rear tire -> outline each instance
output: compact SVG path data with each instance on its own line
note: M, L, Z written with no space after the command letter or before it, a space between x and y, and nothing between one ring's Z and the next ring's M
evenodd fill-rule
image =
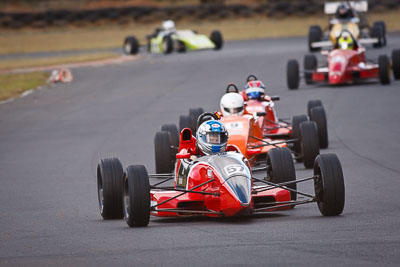
M317 204L320 211L322 215L327 216L335 216L339 215L343 212L345 201L345 189L344 182L343 173L340 161L335 154L329 153L331 154L326 154L320 155L316 158L314 168L314 176L316 176L314 183L315 193L317 200Z
M384 21L376 21L378 22L374 22L373 27L373 28L376 27L380 27L382 30L382 34L381 38L382 36L381 44L382 46L386 46L387 45L386 32L386 25Z
M173 49L173 41L170 35L165 35L167 36L164 36L162 43L162 49L164 54L168 54L172 53Z
M174 124L165 124L161 126L161 131L164 131L169 132L170 136L170 141L172 145L173 146L177 148L179 147L179 134L177 126Z
M307 121L309 122L304 122L300 124L301 145L303 162L304 166L308 169L313 168L315 159L318 156L319 152L318 136L316 123L312 121Z
M171 157L173 152L171 147L170 138L170 133L165 131L160 131L162 132L157 132L154 139L155 155L155 161L156 173L159 174L168 173L172 173L174 168L175 158Z
M134 55L138 53L139 51L139 43L135 36L129 36L125 38L123 48L125 54L130 55Z
M392 51L392 66L394 78L397 80L400 79L400 49L397 49Z
M318 99L319 100L312 100L308 101L307 106L307 113L310 118L311 116L311 109L318 106L323 106L322 101Z
M299 65L297 60L289 60L287 64L287 85L290 90L297 89L299 88Z
M378 59L379 71L379 78L382 85L385 85L390 84L390 77L391 73L390 72L391 70L389 58L385 55L380 55Z
M203 108L197 108L193 109L189 109L189 115L191 118L191 129L195 130L193 132L195 133L197 130L197 121L199 116L204 113L204 112Z
M328 134L327 123L326 114L324 109L322 106L318 106L311 109L311 113L310 120L315 122L317 126L318 139L319 143L319 147L324 149L328 147L329 143L328 138Z
M150 215L150 187L148 174L146 168L142 165L132 165L127 167L126 172L124 179L123 202L124 218L129 227L141 227L149 225Z
M318 64L317 59L315 55L309 54L310 55L305 55L304 60L304 75L306 84L311 85L309 84L313 84L313 80L312 79L313 73L317 68Z
M184 128L188 128L191 129L192 133L193 134L194 134L192 122L192 119L190 115L180 115L179 120L179 127L180 133Z
M215 47L214 49L216 50L220 50L223 46L223 37L220 31L216 30L215 30L213 31L212 31L210 36L210 40L214 43Z
M383 25L376 24L375 23L371 29L371 30L370 34L372 38L377 38L378 40L378 42L373 44L374 49L375 48L379 48L383 46L384 46L384 30L382 26Z
M290 152L289 148L274 148L269 150L267 156L267 163L268 169L267 173L270 181L277 184L296 180L295 168L294 166L293 159ZM291 200L297 200L297 193L290 190ZM290 189L297 190L297 183L285 185Z
M123 189L123 177L124 173L122 165L118 158L105 158L100 160L97 167L97 177L98 199L99 207L101 216L106 220L113 219L122 219L123 217L122 197Z
M310 26L309 30L308 39L308 47L310 52L315 52L320 50L320 48L314 48L312 47L312 43L316 42L320 42L322 39L322 35L323 35L321 27L318 25L312 25L314 26Z

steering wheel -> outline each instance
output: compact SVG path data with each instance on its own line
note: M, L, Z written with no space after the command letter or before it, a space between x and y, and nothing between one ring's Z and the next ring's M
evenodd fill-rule
M251 74L247 77L246 82L258 80L256 76L253 74Z
M238 89L237 85L233 84L235 83L232 83L228 84L228 85L226 89L226 93L230 93L232 92L239 93L239 89ZM231 89L232 87L234 91L231 91Z
M218 120L219 120L218 116L216 114L208 112L206 112L202 114L198 117L197 124L197 130L201 124L202 123L205 121L213 119Z

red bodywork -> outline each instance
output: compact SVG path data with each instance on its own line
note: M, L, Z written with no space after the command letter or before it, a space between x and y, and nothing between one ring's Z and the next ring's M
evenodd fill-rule
M274 107L274 103L269 96L265 96L263 101L255 100L248 100L246 95L244 91L240 92L245 102L245 114L250 114L254 116L257 112L265 112L266 116L259 116L257 121L260 128L263 136L275 139L278 138L289 138L292 134L292 130L291 126L287 123L280 121L277 116Z
M327 67L318 68L312 73L312 82L327 82L332 85L345 84L354 82L358 80L369 79L375 79L379 78L379 67L377 64L367 63L365 56L365 49L361 47L355 50L347 50L335 49L329 52L327 59Z
M179 151L175 167L174 176L174 189L186 191L186 193L173 190L152 189L150 193L151 195L151 206L167 201L151 211L153 216L169 217L193 215L202 215L212 217L241 215L256 212L261 207L266 208L261 204L266 203L290 201L290 193L288 190L277 188L264 191L258 190L266 187L253 186L250 165L246 158L238 152L236 147L227 145L227 153L213 155L196 157L196 141L189 128L185 128L181 134ZM269 211L284 210L291 208L289 206L271 208ZM192 192L203 192L202 194Z

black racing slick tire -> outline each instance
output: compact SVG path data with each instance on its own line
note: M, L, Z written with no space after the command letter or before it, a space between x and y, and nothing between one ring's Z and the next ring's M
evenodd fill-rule
M122 219L123 217L122 197L123 189L123 177L124 173L122 164L118 158L105 158L100 160L97 167L97 178L98 200L100 212L101 216L106 220L111 219Z
M385 46L387 45L386 32L386 23L383 21L377 21L373 23L373 27L371 28L381 28L381 37L382 39L380 41L381 46Z
M172 53L173 49L173 41L170 35L166 35L166 37L165 35L162 41L162 51L164 54L168 54Z
M392 68L394 77L396 80L400 79L400 49L397 49L392 51Z
M293 143L293 150L297 156L300 156L302 154L301 147L301 143L300 124L303 122L309 121L309 120L308 116L304 115L296 115L298 116L293 116L292 121L292 138L298 140Z
M172 173L174 168L175 159L172 154L173 154L173 150L171 146L170 135L170 133L166 131L161 131L156 133L154 140L155 154L155 162L156 172L157 174Z
M179 147L179 132L177 126L174 124L165 124L161 126L161 131L164 131L169 132L170 136L170 141L171 145L177 148Z
M150 187L148 174L146 168L142 165L132 165L127 167L126 174L124 178L123 197L123 204L124 218L129 227L143 227L149 225L150 215Z
M301 144L302 156L304 166L308 169L313 168L315 159L319 154L319 146L318 139L317 126L315 122L311 121L306 121L308 122L302 122L300 125Z
M290 152L289 148L274 148L269 150L267 156L267 177L271 182L276 184L283 183L291 181L296 181L295 167L294 166L293 159ZM297 183L291 183L293 184L284 185L290 189L297 190ZM297 193L290 190L291 200L297 200Z
M223 46L223 37L221 32L217 30L215 30L211 32L210 39L214 44L215 46L215 50L220 50Z
M317 68L318 63L317 58L316 56L312 54L307 54L309 55L305 55L304 60L304 76L306 84L308 84L308 85L313 83L312 77L313 75L313 73Z
M311 109L318 106L323 106L322 101L318 99L316 100L311 100L307 102L307 113L310 118L311 115Z
M384 46L384 41L385 43L384 36L384 27L383 29L382 25L376 24L375 23L371 29L370 34L372 38L377 38L378 40L378 42L373 44L373 47L378 48Z
M386 85L390 84L391 69L390 64L389 58L385 55L380 55L378 59L379 71L379 78L380 82L382 85Z
M204 112L203 108L193 108L189 109L189 115L191 118L191 129L193 129L193 133L196 133L197 129L197 121L199 116L204 113Z
M320 42L322 39L322 35L323 35L321 27L317 25L312 25L314 26L310 26L308 36L308 47L310 52L315 52L320 50L320 48L314 48L312 47L312 43L316 42Z
M184 128L188 128L191 129L192 133L192 135L196 133L193 130L192 119L190 115L180 115L179 120L179 131L181 132Z
M290 90L297 89L299 88L299 78L300 80L299 73L299 65L297 60L291 59L293 60L289 60L287 64L287 85Z
M134 55L138 53L139 51L139 43L135 36L129 36L125 38L123 48L125 54L130 55Z
M314 107L311 109L311 113L310 120L315 122L317 126L318 138L319 143L319 147L324 149L328 148L329 144L328 137L327 120L325 111L323 106L316 106L318 107Z
M319 209L322 215L327 216L335 216L339 215L343 212L345 201L345 189L343 173L342 169L341 164L338 158L335 154L329 153L331 154L323 154L318 156L315 161L314 170L314 186L317 203Z

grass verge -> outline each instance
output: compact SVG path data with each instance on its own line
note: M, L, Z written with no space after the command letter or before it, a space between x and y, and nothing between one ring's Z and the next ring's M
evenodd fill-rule
M13 98L18 96L25 91L36 88L41 85L45 84L49 74L44 72L30 72L32 73L12 74L0 74L0 101L7 100L5 99Z
M82 54L69 56L42 58L34 58L12 59L4 60L0 61L0 70L6 70L20 68L26 68L40 66L42 67L62 64L77 63L84 62L101 60L115 58L120 56L121 54L108 52L106 53Z
M17 53L27 53L45 51L80 50L85 49L101 49L122 46L123 39L128 35L134 35L140 40L141 44L145 44L145 35L151 33L161 23L134 23L124 26L104 24L86 26L79 28L75 28L72 26L65 28L56 28L44 30L26 29L15 31L3 31L0 37L0 54ZM248 39L274 37L301 36L307 35L309 25L318 24L325 28L328 22L327 16L295 17L271 18L259 15L249 18L232 18L224 20L192 21L181 21L177 22L177 26L180 30L185 28L198 30L198 32L209 35L211 31L217 29L221 30L226 40ZM400 23L398 23L399 9L382 13L372 13L368 15L371 25L373 21L382 20L386 22L388 31L400 31Z

